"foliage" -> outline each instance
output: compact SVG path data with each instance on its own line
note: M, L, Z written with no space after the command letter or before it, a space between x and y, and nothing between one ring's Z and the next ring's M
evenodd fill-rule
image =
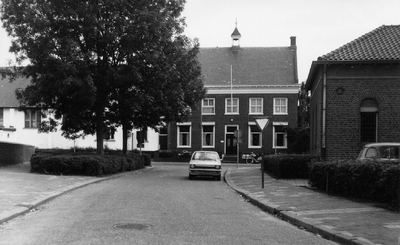
M299 128L301 127L295 128L291 128L287 127L286 129L287 133L288 145L288 153L291 154L304 154L309 152L310 148L310 130L307 126L307 128Z
M310 182L312 186L324 191L337 195L385 203L393 207L400 208L400 163L384 163L377 161L365 161L363 162L351 160L343 161L338 161L316 162L312 163L310 170Z
M51 108L50 113L42 124L41 131L55 131L61 119L61 129L65 137L73 139L88 134L97 134L97 152L103 154L103 133L122 124L124 140L123 149L126 153L126 143L128 132L131 128L156 127L164 120L184 120L188 115L188 108L193 106L204 96L205 92L201 78L200 64L197 60L198 50L198 42L193 42L183 35L184 19L179 17L183 9L184 0L169 1L165 0L122 0L118 1L102 0L97 1L53 0L3 0L1 6L1 19L6 30L13 40L10 51L16 54L18 61L30 60L29 65L22 71L23 75L32 79L28 87L16 93L22 107L38 106L46 110Z
M150 158L143 156L141 161L139 154L130 154L129 156L123 155L102 155L102 156L91 154L67 154L57 155L49 153L44 154L40 153L41 154L34 154L31 159L31 172L58 175L75 175L100 176L114 174L120 172L137 170L149 165L150 165Z
M308 94L308 92L305 87L305 83L303 81L302 83L299 91L298 98L299 102L298 109L298 127L303 128L308 128L310 124L310 98Z
M265 171L273 176L277 178L283 178L292 179L297 178L308 179L309 165L311 162L316 160L316 158L309 155L301 155L290 154L286 155L270 155L264 156Z

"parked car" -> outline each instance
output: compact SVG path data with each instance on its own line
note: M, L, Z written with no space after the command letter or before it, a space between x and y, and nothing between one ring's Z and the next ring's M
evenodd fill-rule
M198 176L208 176L216 178L217 180L221 180L221 160L218 153L214 151L195 151L192 155L189 165L189 179L193 179L193 177Z
M373 143L365 145L363 149L361 151L357 159L362 161L365 160L370 160L391 161L399 161L400 145L400 143L393 143L388 142L384 143Z

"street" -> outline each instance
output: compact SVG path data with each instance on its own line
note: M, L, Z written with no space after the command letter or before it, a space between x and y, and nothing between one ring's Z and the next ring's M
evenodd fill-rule
M161 164L155 163L153 169L145 171L138 171L72 191L59 197L24 216L15 219L0 226L0 244L334 244L315 235L300 229L263 212L246 201L223 182L205 178L192 180L188 179L187 163L167 163ZM236 168L236 165L224 165L224 170L229 167Z

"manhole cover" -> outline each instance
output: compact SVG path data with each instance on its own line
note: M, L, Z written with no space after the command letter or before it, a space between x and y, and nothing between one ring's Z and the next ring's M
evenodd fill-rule
M115 223L114 228L123 229L142 230L146 230L150 228L151 226L147 224L128 223L125 224L116 224Z

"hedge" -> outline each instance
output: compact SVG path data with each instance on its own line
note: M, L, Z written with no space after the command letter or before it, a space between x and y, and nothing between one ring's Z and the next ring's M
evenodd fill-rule
M151 164L150 158L146 155L142 155L142 159L136 154L121 155L117 154L104 155L86 154L60 154L60 155L48 153L40 154L41 153L32 155L30 162L31 162L31 172L58 175L73 175L96 176L100 176L114 174L119 172L130 171L140 169Z
M331 194L354 198L362 199L377 202L385 203L391 207L398 209L400 206L400 163L384 163L376 161L367 161L363 162L351 160L346 161L339 161L317 162L312 163L310 169L310 182L311 186L327 192Z
M281 178L286 179L295 178L308 179L309 170L309 166L310 162L318 158L307 155L299 155L293 154L291 155L270 155L264 156L264 170L271 175L276 178Z

